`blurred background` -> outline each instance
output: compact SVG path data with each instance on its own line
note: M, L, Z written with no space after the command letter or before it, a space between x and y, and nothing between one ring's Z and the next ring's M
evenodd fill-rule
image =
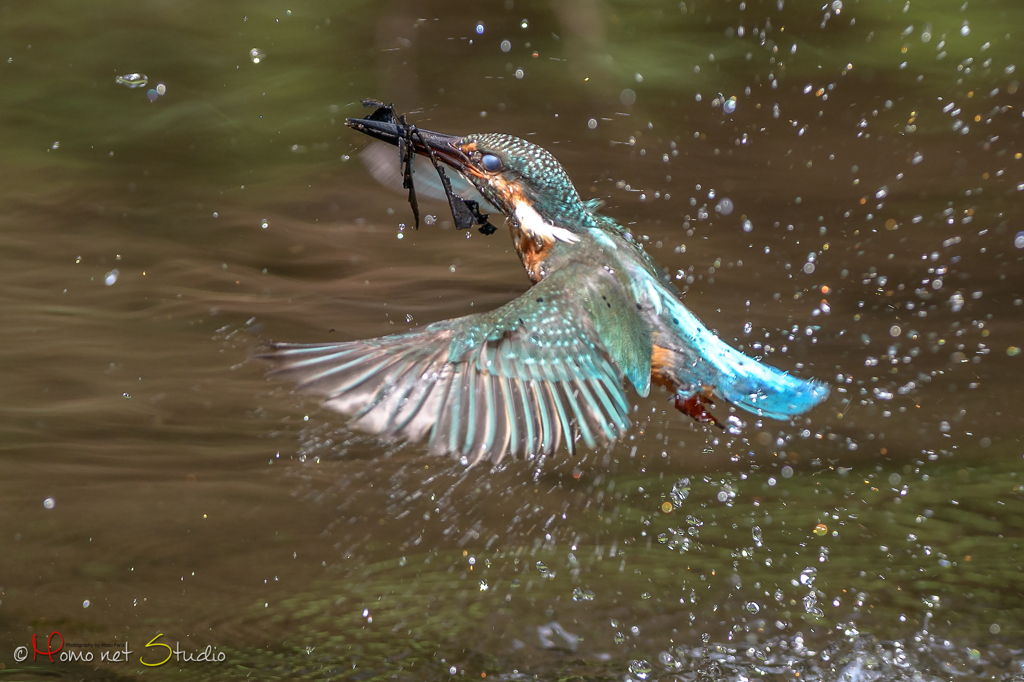
M10 679L749 679L1024 679L1024 423L1021 419L1024 273L1022 97L1024 6L1012 0L757 0L490 2L43 2L0 6L0 675ZM347 431L343 419L270 379L253 355L265 340L308 342L367 338L499 306L529 286L504 228L491 237L454 230L447 206L420 199L426 222L415 232L404 196L377 185L359 159L367 140L343 125L367 96L391 102L420 126L452 134L499 131L526 137L556 154L585 198L602 198L677 281L688 307L732 344L781 368L831 383L832 398L792 424L749 418L730 434L707 429L676 413L666 392L639 399L630 439L605 452L474 470ZM99 662L127 645L129 662Z

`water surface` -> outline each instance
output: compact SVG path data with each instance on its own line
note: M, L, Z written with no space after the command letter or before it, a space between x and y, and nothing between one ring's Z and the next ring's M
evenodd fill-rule
M1012 1L852 2L522 3L458 3L135 3L35 3L0 7L0 374L0 663L11 678L512 679L1022 679L1024 668L1022 401L1024 249L1020 67L1024 9ZM585 198L600 197L676 278L688 306L725 339L777 366L833 385L830 401L792 424L751 418L734 434L714 432L681 417L663 392L637 399L632 436L609 451L477 471L349 432L340 418L274 380L251 357L266 339L306 342L368 338L499 306L529 286L504 230L490 237L455 231L442 203L421 205L437 221L415 232L404 197L376 184L358 160L366 141L342 125L366 96L391 101L421 126L450 133L509 131L554 151ZM31 658L55 630L93 663ZM194 655L210 645L222 662L160 661L166 649L145 646L157 635ZM97 663L125 642L133 652L128 663ZM144 73L148 84L133 89L115 79Z

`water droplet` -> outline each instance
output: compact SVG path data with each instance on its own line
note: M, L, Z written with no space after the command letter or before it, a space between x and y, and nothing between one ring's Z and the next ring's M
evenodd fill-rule
M684 502L688 497L690 493L690 478L682 478L674 483L670 493L671 502L677 507L681 507Z
M267 229L269 225L268 220L265 218L261 220L261 228L263 229Z
M51 510L55 507L56 503L54 498L48 496L43 502L44 509Z
M119 269L114 269L105 275L104 282L106 286L111 286L116 283L119 275Z
M484 24L481 22L476 25L475 30L478 35L482 35L484 33L485 29Z
M838 14L842 10L843 4L842 0L834 0L831 5L833 10Z
M520 25L522 29L526 29L529 25L528 20L524 18L521 22Z
M724 197L718 201L715 207L716 212L725 216L730 215L734 209L734 205L731 199Z
M760 609L759 606L756 602L751 601L746 603L745 607L748 612L752 614L758 614Z
M649 662L645 660L631 660L628 666L629 672L641 680L646 680L653 669L653 668Z
M625 88L620 94L620 102L626 106L630 106L634 104L636 100L636 95L635 91L629 88Z
M828 526L822 523L818 523L815 527L813 531L815 535L819 536L823 536L827 534L828 530Z
M800 583L805 586L812 586L816 577L817 569L813 567L808 567L801 572L799 578Z
M259 64L265 57L265 53L258 48L254 47L255 48L250 49L249 54L251 61L255 64Z
M752 537L757 547L763 546L763 538L762 529L758 526L754 526L752 529Z
M891 337L896 337L900 336L901 332L902 332L901 327L897 325L892 325L889 331Z
M149 89L146 94L147 98L150 102L154 102L160 97L156 89Z
M57 150L60 146L60 142L59 141L55 141L51 146L52 151L53 150Z
M722 105L723 112L727 114L731 114L736 111L737 103L737 99L734 95L724 101Z
M511 42L508 40L503 40L500 45L500 48L503 53L508 53L511 49Z
M970 28L968 23L965 19L959 32L961 36L966 36L970 34Z
M782 477L788 479L793 477L794 471L792 467L787 465L782 468L781 473Z
M90 600L86 599L87 600L84 600L82 604L83 608L88 608L90 605Z
M950 296L949 302L953 313L959 312L964 307L965 300L961 293L957 292Z
M590 118L587 124L588 128L592 130L597 128L597 124L598 124L596 119Z
M1021 349L1015 346L1011 346L1007 348L1006 353L1010 358L1016 356L1020 353Z
M743 221L742 227L743 231L748 233L752 231L753 227L752 223L748 218Z
M128 73L130 74L121 75L116 77L115 82L132 89L146 86L148 82L148 79L146 75L138 73Z
M1024 230L1016 234L1013 242L1015 247L1019 249L1024 249Z
M645 593L642 593L641 598L644 600L649 600L651 597L651 593L647 592L643 592Z
M158 95L162 96L166 94L166 85L162 83L161 83L157 85L155 89Z
M572 594L572 599L577 602L582 601L592 601L595 596L593 592L589 590L585 590L579 587L575 587Z
M523 79L525 74L523 69L517 69L514 74L517 79Z
M815 270L815 263L809 262L804 264L803 268L803 272L807 274L813 274Z

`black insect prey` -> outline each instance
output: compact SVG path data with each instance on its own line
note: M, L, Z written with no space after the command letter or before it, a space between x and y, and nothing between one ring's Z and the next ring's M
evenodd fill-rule
M360 102L366 107L375 107L375 111L366 118L370 120L389 123L397 126L401 134L398 140L399 160L403 177L403 188L408 189L408 200L414 216L415 228L419 228L419 209L413 179L415 155L414 138L418 140L427 153L439 177L448 200L455 225L459 229L470 229L476 224L480 233L487 235L493 234L498 229L489 223L487 214L480 213L478 201L465 199L454 192L449 179L431 146L425 143L416 126L407 122L405 115L397 116L393 106L374 99L364 99Z

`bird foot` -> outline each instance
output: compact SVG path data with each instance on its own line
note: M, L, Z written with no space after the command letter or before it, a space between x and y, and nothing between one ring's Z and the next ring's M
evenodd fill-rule
M674 397L674 401L676 409L702 424L712 424L717 427L724 430L724 428L714 415L707 411L706 407L714 405L711 397L702 393L698 393L685 397L677 393Z

